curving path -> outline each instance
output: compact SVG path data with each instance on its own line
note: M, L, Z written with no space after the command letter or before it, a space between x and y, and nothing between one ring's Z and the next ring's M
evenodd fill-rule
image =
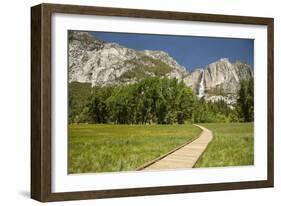
M196 126L202 129L202 131L199 137L190 143L175 150L145 165L138 169L139 170L154 170L169 169L188 168L192 168L205 150L211 140L212 140L213 136L212 131L206 128L199 125L193 124Z

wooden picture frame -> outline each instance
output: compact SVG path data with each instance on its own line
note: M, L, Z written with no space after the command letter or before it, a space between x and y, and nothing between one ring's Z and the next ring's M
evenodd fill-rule
M41 4L31 8L31 198L44 202L55 201L75 200L99 198L151 195L212 191L243 189L273 187L274 181L274 87L273 61L274 57L273 51L274 41L274 21L272 18L250 17L208 14L175 12L113 8L85 6L50 4ZM176 185L153 187L118 189L103 190L53 193L51 188L52 184L52 177L51 130L52 113L51 112L51 100L52 96L51 89L51 40L51 30L52 26L51 17L54 13L58 13L82 15L91 15L121 17L128 17L154 19L177 20L199 22L209 22L258 25L263 25L267 27L267 77L268 81L267 88L267 118L267 180L234 182L207 184L183 185Z

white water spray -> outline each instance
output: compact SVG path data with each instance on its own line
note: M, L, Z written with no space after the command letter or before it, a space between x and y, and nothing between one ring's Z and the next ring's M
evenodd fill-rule
M198 97L200 98L204 96L205 95L204 80L204 73L202 72L201 80L200 83L198 93Z

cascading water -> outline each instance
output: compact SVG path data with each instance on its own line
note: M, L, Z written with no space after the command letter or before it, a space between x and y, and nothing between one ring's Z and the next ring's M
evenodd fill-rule
M205 95L204 91L205 93L204 82L204 74L202 71L201 79L198 92L198 97L200 98L204 96Z

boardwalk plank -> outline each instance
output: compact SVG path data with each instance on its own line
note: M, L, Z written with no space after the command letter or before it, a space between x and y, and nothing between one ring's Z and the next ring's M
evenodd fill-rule
M202 132L198 138L190 143L159 160L141 169L147 171L152 170L173 169L182 168L192 168L198 160L207 147L209 143L212 139L213 138L212 131L211 131L206 128L199 125L194 125L202 129Z

